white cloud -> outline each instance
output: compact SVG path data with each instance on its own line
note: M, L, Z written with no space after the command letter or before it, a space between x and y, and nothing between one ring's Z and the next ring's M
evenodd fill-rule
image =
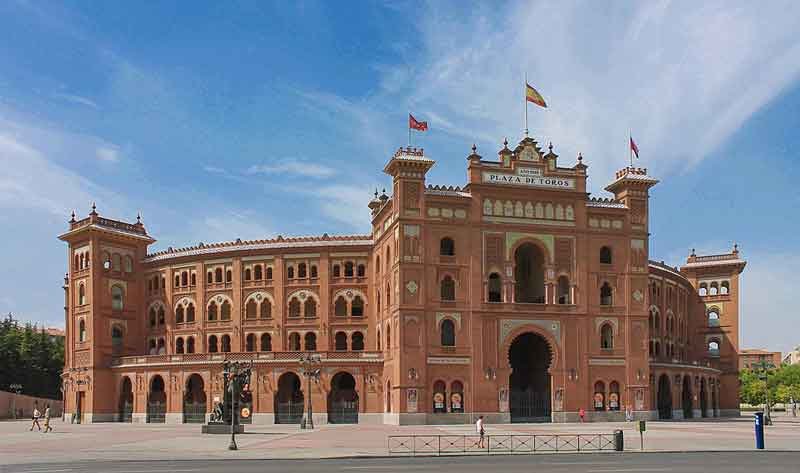
M64 93L57 93L53 95L57 98L70 102L86 106L97 110L99 107L97 103L92 100L88 98L77 95Z
M367 233L371 232L371 217L367 206L370 196L369 186L331 185L313 191L314 197L318 199L321 212L332 219L347 225L357 232Z
M118 162L120 158L120 153L118 148L114 147L105 146L101 146L96 149L96 154L98 158L102 161L111 162Z
M274 163L255 165L251 166L247 171L248 174L283 174L316 178L324 178L329 177L335 174L336 170L332 168L318 163L290 158L287 158Z

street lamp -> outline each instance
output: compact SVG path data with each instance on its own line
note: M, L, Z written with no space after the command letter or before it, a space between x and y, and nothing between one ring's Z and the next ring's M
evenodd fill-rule
M12 398L12 418L17 420L16 403L16 397L21 393L23 389L23 385L14 383L9 385L9 388L17 395Z
M764 421L765 425L772 425L770 410L768 376L770 370L775 369L775 365L771 362L761 361L761 362L752 364L750 368L757 370L759 379L765 381L765 388L766 400L764 410Z
M305 418L301 424L301 429L314 429L313 418L311 384L312 378L316 383L319 379L320 375L321 356L317 354L301 355L299 362L301 365L301 372L307 379L307 406Z
M252 359L248 366L237 361L233 362L226 360L223 365L223 375L226 386L226 391L231 395L231 440L228 449L233 451L238 449L235 439L236 428L238 424L237 419L237 414L236 401L241 392L241 387L250 383L251 372L253 364Z

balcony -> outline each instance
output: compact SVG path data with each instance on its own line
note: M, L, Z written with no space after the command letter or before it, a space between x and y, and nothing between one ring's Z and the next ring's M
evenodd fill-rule
M283 363L292 362L299 363L300 356L312 353L320 355L323 363L352 362L368 362L372 363L383 362L383 353L376 351L337 351L317 352L295 351L282 351L280 352L240 352L218 353L204 353L160 355L127 356L112 358L110 367L163 365L176 364L196 364L221 363L227 360L236 361L247 361L251 360L255 363Z

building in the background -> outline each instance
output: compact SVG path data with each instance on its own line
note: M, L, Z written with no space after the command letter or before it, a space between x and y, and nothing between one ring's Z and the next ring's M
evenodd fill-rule
M46 328L45 331L50 338L50 340L54 342L58 340L59 339L64 339L66 334L66 333L63 329L57 328Z
M505 144L495 160L485 160L474 151L466 158L468 182L463 188L427 185L426 174L435 163L419 149L399 149L383 168L392 180L392 195L376 195L369 203L373 226L370 235L304 237L218 243L147 253L154 240L139 220L131 224L102 217L94 209L85 219L71 221L61 239L69 244L69 272L65 286L67 411L87 421L201 422L222 394L222 361L254 360L254 373L245 404L254 422L299 423L307 396L312 396L318 422L458 423L484 415L489 422L576 421L582 408L591 420L621 420L627 407L639 418L686 418L738 414L739 276L745 265L738 252L707 256L691 255L682 269L649 261L649 189L659 182L640 168L624 167L607 188L611 198L589 198L587 191L587 167L581 156L563 168L551 146L544 151L528 136L512 149ZM322 355L321 380L308 392L301 380L299 358L306 351Z
M753 365L757 365L756 368L763 363L771 364L775 367L780 367L782 362L782 352L773 352L762 349L741 349L739 355L739 370L748 369L753 369Z
M783 358L782 363L792 365L800 363L800 347L797 347L793 350L788 352Z

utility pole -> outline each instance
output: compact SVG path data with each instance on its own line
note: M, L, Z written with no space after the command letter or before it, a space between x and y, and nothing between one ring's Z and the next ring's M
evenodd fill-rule
M306 391L307 405L306 414L305 418L301 424L301 429L314 429L311 386L312 378L315 383L319 380L320 374L321 357L317 354L310 354L306 355L301 355L299 362L301 365L301 371L307 380L307 387Z
M775 369L775 365L770 362L763 361L761 362L752 364L751 367L757 370L759 379L765 381L765 394L764 421L764 425L772 425L772 422L770 412L770 400L769 393L768 376L771 370Z

